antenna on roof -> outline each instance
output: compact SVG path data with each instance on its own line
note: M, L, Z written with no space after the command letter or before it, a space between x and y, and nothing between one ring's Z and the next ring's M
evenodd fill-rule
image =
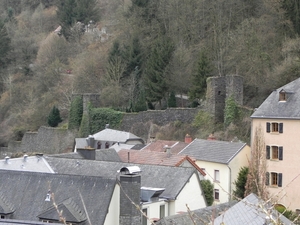
M51 193L50 189L49 189L45 199L45 201L51 201Z

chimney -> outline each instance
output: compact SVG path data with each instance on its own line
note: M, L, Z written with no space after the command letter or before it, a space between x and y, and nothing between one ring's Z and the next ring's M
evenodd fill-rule
M81 153L79 154L82 155L85 159L94 160L95 160L96 156L95 158L96 153L95 148L87 147L85 148L77 148L77 152Z
M185 139L185 143L188 144L192 142L192 137L188 134L186 134Z
M141 225L141 215L139 210L137 206L140 206L141 188L141 173L140 175L141 169L137 166L131 166L127 167L123 167L120 171L119 175L120 195L120 212L119 225L130 225L134 224L137 225Z
M95 146L95 140L93 136L91 135L89 135L88 138L86 138L87 143L90 148L94 148Z
M166 154L167 152L167 154L168 159L171 155L171 147L167 145L164 146L164 147Z
M208 136L207 140L216 140L216 139L213 133L212 133Z

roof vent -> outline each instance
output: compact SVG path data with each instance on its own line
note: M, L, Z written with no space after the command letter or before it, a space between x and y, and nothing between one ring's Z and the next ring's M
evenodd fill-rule
M109 128L109 124L106 124L105 127L105 129Z
M8 164L9 164L9 160L10 158L11 157L7 156L5 158L5 163Z
M23 161L26 162L27 162L28 155L26 153L23 157Z

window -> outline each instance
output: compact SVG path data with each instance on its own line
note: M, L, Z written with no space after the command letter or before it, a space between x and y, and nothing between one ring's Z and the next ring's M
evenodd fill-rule
M0 215L0 219L5 219L5 215Z
M219 199L219 189L214 189L214 199L218 201Z
M266 146L266 157L267 159L278 160L283 160L283 147L281 146Z
M143 214L142 217L142 225L147 225L147 217L148 213L147 215L147 209L142 209Z
M282 173L272 172L267 172L266 175L266 185L270 185L274 187L282 187Z
M286 101L287 100L287 96L285 91L281 91L279 94L279 101Z
M267 133L283 133L283 123L271 122L273 123L268 122L267 121L266 126Z
M165 216L165 205L160 205L160 218L166 217Z
M214 180L215 182L219 182L220 180L220 175L219 170L215 170L214 173Z

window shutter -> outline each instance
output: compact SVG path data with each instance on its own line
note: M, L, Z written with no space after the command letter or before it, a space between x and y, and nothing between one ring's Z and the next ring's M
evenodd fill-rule
M283 148L281 145L279 148L279 160L283 160Z
M278 173L278 187L282 187L282 173Z
M269 172L266 172L266 179L265 183L268 187L269 183Z
M283 123L279 123L279 133L283 133Z
M267 121L266 126L267 133L270 133L270 123L268 122Z
M267 145L266 148L266 159L270 159L270 146Z

